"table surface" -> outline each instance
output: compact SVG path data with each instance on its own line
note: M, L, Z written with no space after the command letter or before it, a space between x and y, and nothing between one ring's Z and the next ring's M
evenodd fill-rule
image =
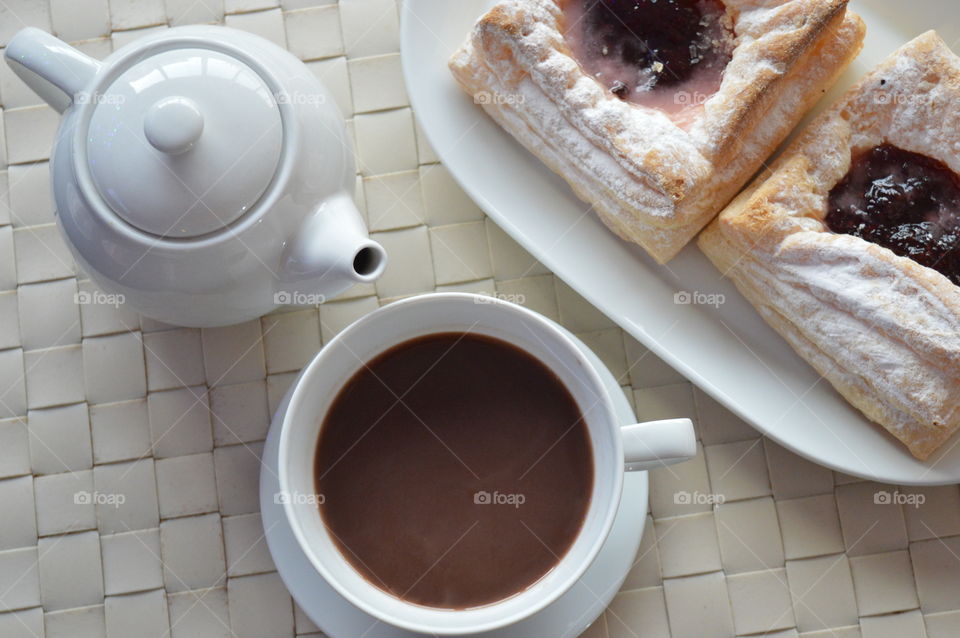
M328 85L349 122L358 154L357 196L374 236L390 252L390 268L375 285L363 285L320 307L293 307L232 328L195 330L163 325L108 302L76 268L54 225L47 160L58 117L0 63L0 455L0 637L251 637L323 636L295 606L276 573L263 539L257 500L258 461L269 417L297 372L322 345L351 321L393 299L439 289L499 294L558 320L593 347L620 380L640 419L692 416L701 444L695 461L652 472L647 534L626 583L602 618L585 634L591 638L705 638L756 635L815 638L955 638L960 635L960 491L957 486L909 489L866 482L813 465L762 437L649 353L522 250L460 191L419 132L400 75L396 0L4 0L0 4L0 47L23 25L52 31L94 57L169 25L216 22L257 33L288 48Z

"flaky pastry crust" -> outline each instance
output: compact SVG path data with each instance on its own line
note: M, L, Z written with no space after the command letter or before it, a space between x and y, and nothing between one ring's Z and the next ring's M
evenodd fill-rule
M766 174L759 177L702 233L698 244L727 277L731 278L764 317L847 400L905 444L916 458L926 459L960 427L960 289L941 273L857 237L832 233L823 222L827 212L829 191L848 173L854 153L886 143L942 161L960 174L960 61L932 30L903 46L812 123Z
M661 263L668 261L734 196L860 50L864 33L862 21L846 9L847 0L725 0L736 38L733 55L724 72L720 87L685 129L661 111L620 100L581 68L564 39L561 0L505 0L479 19L463 47L452 56L449 66L458 82L505 130L568 182L579 197L592 205L606 225L622 238L638 243Z

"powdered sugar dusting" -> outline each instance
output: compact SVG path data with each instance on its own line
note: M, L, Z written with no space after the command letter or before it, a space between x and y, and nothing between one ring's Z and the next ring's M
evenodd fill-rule
M784 43L759 34L748 34L750 46L743 50L739 43L716 94L708 98L685 129L662 110L621 100L581 68L562 34L560 0L504 0L479 21L465 46L451 58L450 66L460 84L470 93L493 92L507 98L482 104L498 122L570 183L579 196L594 205L603 219L618 235L641 244L661 262L670 258L730 199L811 104L811 97L847 63L863 39L858 20L851 18L838 24L822 10L827 0L780 0L785 12L756 7L748 0L728 0L732 15L740 17L760 10L767 17L753 22L770 27L786 21L808 49L814 41L826 48L816 63L806 60L788 84L774 85L779 78L761 70L776 66ZM770 117L757 117L749 112L750 107L767 110ZM796 13L804 13L805 23L795 25ZM786 96L774 109L771 96Z
M758 194L726 212L702 237L701 246L762 312L765 318L852 403L907 444L915 455L924 459L960 426L960 289L938 272L855 236L831 233L821 221L826 213L828 193L850 169L852 150L867 148L886 142L909 145L908 149L956 165L955 146L960 140L957 117L947 105L960 102L960 60L931 32L908 44L850 91L845 98L814 121L778 162L768 180L756 186Z

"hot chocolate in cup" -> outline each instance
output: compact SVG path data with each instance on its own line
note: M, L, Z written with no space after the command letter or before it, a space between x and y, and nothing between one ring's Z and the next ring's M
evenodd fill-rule
M461 293L436 293L395 302L358 320L331 340L300 375L291 392L279 442L279 480L284 510L298 543L314 568L348 601L379 620L410 631L438 635L462 635L498 629L532 616L569 590L590 566L607 538L620 503L624 471L642 471L688 459L696 453L695 435L689 418L623 425L618 421L610 395L597 370L563 329L535 312L502 300ZM510 535L519 525L556 534L543 542L547 558L532 567L522 552L506 560L497 551L510 551ZM494 401L478 402L483 392L497 390L520 412L538 406L538 413L512 417L509 424L496 422ZM522 448L520 468L537 467L511 476L497 462L511 463L510 453L488 454L471 440ZM444 548L431 546L432 533L446 526L471 533L483 524L484 533L466 543L454 534ZM443 399L460 378L465 388L456 409L473 411L444 418ZM411 554L431 550L436 559L422 565L423 574L413 579ZM501 588L475 587L500 559ZM417 526L428 531L420 548L412 548L409 531ZM385 410L375 406L378 388L397 399ZM482 368L487 380L467 385L472 376L461 367ZM539 472L539 478L518 490L511 481ZM511 432L519 428L536 440L528 445ZM459 561L457 571L436 571L446 561ZM441 476L454 485L430 486L430 477ZM444 390L436 396L441 409L433 410L430 399L432 389ZM429 499L457 505L429 509ZM532 383L530 391L513 388L525 378ZM444 598L443 578L447 578L452 598ZM422 477L421 489L402 491ZM410 411L414 388L420 404ZM366 400L370 413L358 416ZM436 587L405 587L428 582ZM495 540L500 525L504 543Z

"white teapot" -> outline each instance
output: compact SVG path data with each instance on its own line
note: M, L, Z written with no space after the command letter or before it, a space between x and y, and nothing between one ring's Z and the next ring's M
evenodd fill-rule
M355 181L355 162L342 117L329 94L303 63L283 49L258 36L220 26L189 26L138 39L99 63L43 31L29 27L16 34L4 52L8 63L27 84L63 115L50 160L57 221L78 263L105 292L120 294L132 308L159 321L188 326L226 325L258 317L283 303L316 304L359 282L371 282L382 273L387 258L382 247L368 238L366 227L351 197Z

